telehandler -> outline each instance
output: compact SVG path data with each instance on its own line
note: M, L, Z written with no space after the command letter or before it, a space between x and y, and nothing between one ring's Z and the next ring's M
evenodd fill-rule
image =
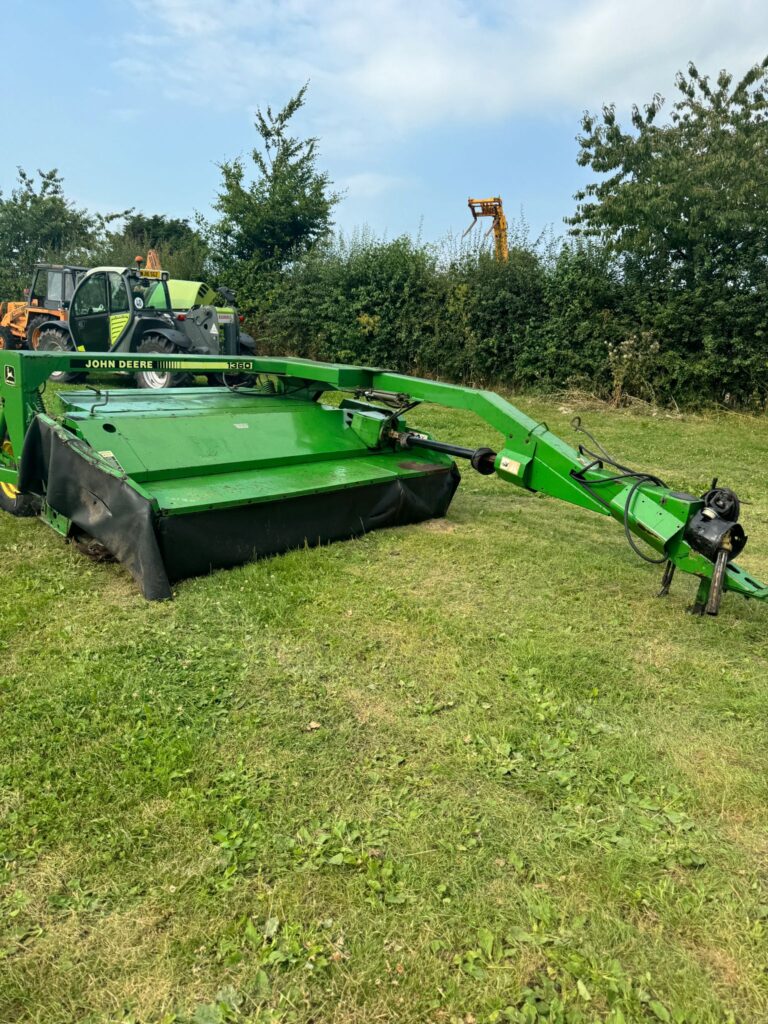
M506 263L509 259L508 225L500 196L486 198L469 198L467 202L473 218L472 222L463 233L462 238L469 234L481 217L490 217L492 222L485 237L493 233L494 237L494 252L496 260Z
M89 271L81 277L72 296L68 321L41 319L30 333L30 347L41 352L89 352L158 353L168 357L181 353L220 355L255 354L255 341L240 329L239 317L235 314L222 317L214 306L206 305L184 311L174 310L168 283L169 275L151 263L143 268L140 256L134 268L99 267ZM160 389L185 385L193 380L188 373L159 372L152 368L135 375L139 388ZM51 375L54 381L72 383L82 380L82 374L68 370L57 370ZM234 303L233 293L221 289L226 301Z

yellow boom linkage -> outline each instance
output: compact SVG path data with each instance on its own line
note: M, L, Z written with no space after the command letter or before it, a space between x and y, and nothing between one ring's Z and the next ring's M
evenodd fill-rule
M468 205L473 217L473 221L463 234L463 238L475 225L479 217L489 217L493 218L491 226L486 233L486 238L492 231L494 236L494 248L496 260L507 261L509 257L507 230L507 221L505 216L501 197L492 197L484 199L468 198Z

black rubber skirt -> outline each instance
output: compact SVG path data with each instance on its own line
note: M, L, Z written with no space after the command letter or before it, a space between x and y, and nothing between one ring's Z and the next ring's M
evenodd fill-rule
M106 473L85 443L47 417L34 420L28 432L22 454L19 490L43 496L51 508L71 521L75 529L98 540L127 568L148 600L171 599L171 585L179 580L299 548L353 538L376 529L424 521L446 514L461 478L456 467L423 463L421 475L394 477L388 481L297 497L176 515L156 514L150 502L134 490L127 477Z

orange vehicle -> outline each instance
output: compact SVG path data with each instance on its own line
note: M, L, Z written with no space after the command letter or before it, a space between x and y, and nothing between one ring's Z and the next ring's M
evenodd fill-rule
M53 319L66 320L68 315L68 307L78 281L85 272L85 268L68 265L38 264L34 269L31 289L25 289L25 300L0 303L0 349L15 349L32 348L31 339L37 325Z

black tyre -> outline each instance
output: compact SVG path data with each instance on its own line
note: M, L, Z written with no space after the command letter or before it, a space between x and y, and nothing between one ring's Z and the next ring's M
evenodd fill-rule
M2 326L0 329L0 350L6 349L11 350L17 348L17 340L8 327Z
M158 370L147 370L136 373L136 383L139 388L148 389L165 389L175 387L188 386L192 381L192 374ZM164 336L156 334L148 334L137 348L137 354L162 354L171 357L179 354L179 349Z
M32 495L20 494L14 485L0 482L0 510L4 511L17 517L29 517L37 515L39 508L38 499ZM4 453L12 455L11 443L7 439L2 446Z
M0 483L0 510L17 517L28 517L37 516L39 509L39 503L34 496L19 493L13 485Z
M256 356L256 343L252 336L244 331L240 331L239 338L239 354L245 356Z
M73 344L68 334L56 328L46 328L40 332L38 336L37 351L64 352L75 352ZM51 374L49 379L57 383L78 383L84 379L84 374L57 371Z
M27 348L31 349L33 348L32 337L37 328L48 319L44 316L37 316L29 319L26 332L26 340Z

